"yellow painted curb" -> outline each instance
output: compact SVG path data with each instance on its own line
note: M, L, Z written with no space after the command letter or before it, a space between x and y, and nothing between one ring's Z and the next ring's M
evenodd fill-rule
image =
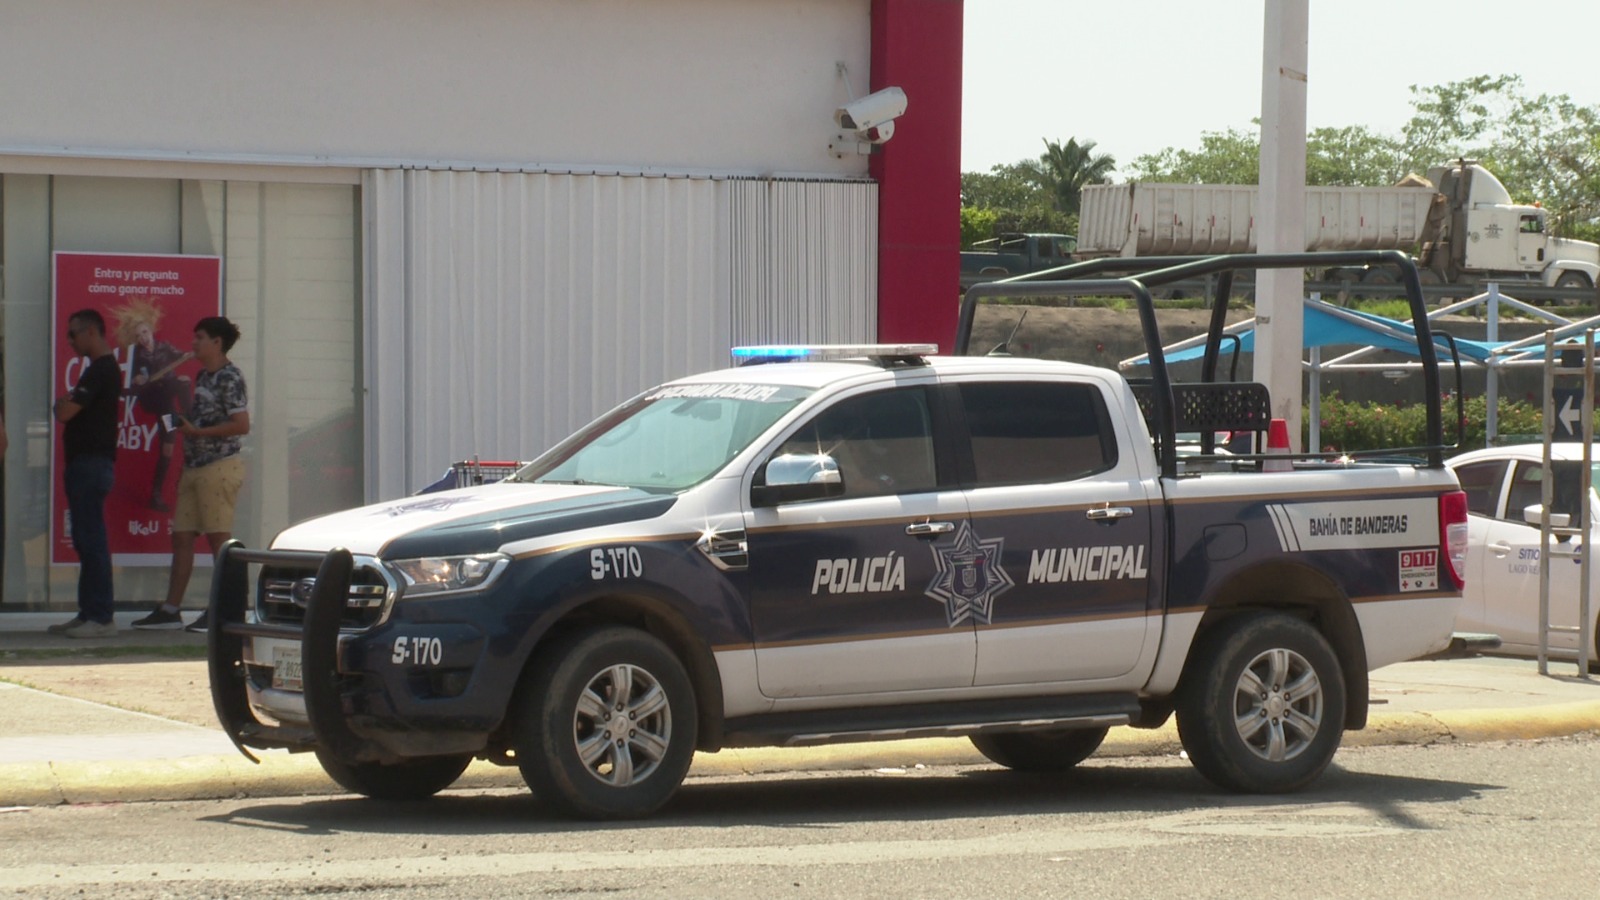
M1600 730L1600 702L1576 701L1528 708L1461 710L1444 710L1433 713L1416 712L1392 714L1373 713L1364 731L1346 733L1342 746L1354 747L1437 743L1442 742L1485 742L1570 736Z
M260 765L239 756L206 756L171 759L58 763L34 762L0 765L0 807L95 803L164 801L343 793L310 755L275 752L260 753ZM1516 709L1442 711L1435 713L1374 713L1366 730L1346 733L1342 746L1353 747L1548 738L1600 731L1600 702L1583 701ZM839 771L987 763L966 738L929 738L802 748L740 748L696 754L690 776L717 777L811 771ZM1114 728L1097 755L1104 757L1177 755L1182 749L1171 721L1157 730ZM477 761L455 786L462 789L519 788L524 784L517 769Z

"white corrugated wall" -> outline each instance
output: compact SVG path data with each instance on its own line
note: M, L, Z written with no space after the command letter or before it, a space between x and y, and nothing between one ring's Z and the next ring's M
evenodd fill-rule
M859 341L873 338L876 307L876 185L858 182L777 181L472 171L372 170L365 179L366 259L367 499L398 497L436 478L454 459L532 457L624 398L663 380L727 364L731 345L775 341Z

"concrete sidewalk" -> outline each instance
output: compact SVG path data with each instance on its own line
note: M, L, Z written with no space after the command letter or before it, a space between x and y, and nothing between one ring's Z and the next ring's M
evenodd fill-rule
M73 803L146 801L340 792L309 754L256 751L260 765L243 757L215 724L205 683L204 636L177 631L141 632L127 626L139 613L118 614L119 634L112 639L78 640L46 634L44 627L66 617L57 614L0 613L0 807ZM1538 738L1600 731L1600 680L1579 678L1573 662L1551 662L1549 676L1540 676L1533 661L1483 657L1406 662L1372 673L1372 713L1367 730L1345 734L1344 747ZM901 768L928 765L987 763L965 739L946 738L794 749L744 749L697 755L690 777L790 771ZM107 705L104 697L78 696L17 684L11 673L42 659L74 668L139 664L138 660L176 658L197 687L183 695L183 720ZM1176 755L1182 750L1171 722L1158 730L1113 729L1099 756ZM521 787L518 771L480 762L469 768L459 787Z

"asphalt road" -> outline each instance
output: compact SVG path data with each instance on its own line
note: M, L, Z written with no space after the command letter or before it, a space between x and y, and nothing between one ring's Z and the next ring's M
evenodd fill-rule
M0 812L0 894L50 898L91 896L113 898L334 896L344 898L457 897L797 898L1170 897L1590 897L1600 871L1594 843L1600 830L1600 734L1499 744L1346 749L1312 791L1284 797L1242 797L1214 791L1182 759L1094 759L1069 777L1053 780L976 767L693 779L663 814L644 822L596 825L555 818L522 791L453 791L422 805L391 805L345 796L30 808Z

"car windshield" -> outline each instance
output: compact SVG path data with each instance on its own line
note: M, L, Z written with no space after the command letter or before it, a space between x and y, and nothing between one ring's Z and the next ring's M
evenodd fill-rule
M1582 465L1579 461L1558 461L1554 463L1555 476L1552 486L1552 512L1569 516L1571 526L1577 527L1581 510L1580 506ZM1528 506L1541 504L1543 495L1543 465L1536 462L1527 462L1516 467L1507 504L1507 518L1513 521L1521 521L1523 512ZM1594 466L1591 471L1591 499L1595 496L1594 486L1600 486L1600 466Z
M1555 478L1553 489L1554 497L1552 507L1554 512L1569 515L1571 526L1577 527L1581 510L1578 499L1581 494L1582 463L1578 461L1558 462L1554 463ZM1595 485L1600 485L1600 465L1591 465L1591 497L1593 497ZM1532 502L1540 502L1541 498L1537 498Z
M512 475L508 481L616 485L663 493L682 491L710 477L813 391L807 388L746 383L699 383L666 385L640 395L606 414Z

